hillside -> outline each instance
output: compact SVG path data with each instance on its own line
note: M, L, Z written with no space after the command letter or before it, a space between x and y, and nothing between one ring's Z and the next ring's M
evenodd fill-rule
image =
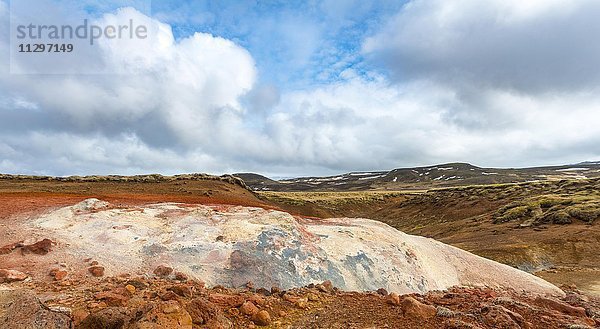
M147 202L176 202L230 204L253 206L271 207L259 199L240 179L228 175L222 176L215 176L203 174L191 174L171 176L153 175L125 176L83 176L57 177L10 175L0 174L0 217L7 216L12 212L22 210L43 210L49 207L66 204L75 201L81 201L90 197L101 197L108 201L126 204L137 204Z
M454 187L408 192L375 192L371 191L355 192L259 192L263 199L291 212L324 218L345 216L369 218L379 220L404 232L433 238L485 257L538 274L556 284L576 284L583 289L600 295L600 260L598 249L600 238L600 178L572 180L549 181L481 186Z
M585 162L573 165L568 165L541 167L508 169L494 168L482 168L465 163L450 163L425 167L401 168L388 171L356 172L347 173L335 176L321 177L303 177L276 181L257 174L234 174L234 176L241 178L255 191L345 191L426 189L436 187L496 184L568 179L578 179L600 177L600 162Z

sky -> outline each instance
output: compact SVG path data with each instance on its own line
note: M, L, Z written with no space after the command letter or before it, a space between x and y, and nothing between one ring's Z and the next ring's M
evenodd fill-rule
M600 25L600 2L593 0L445 0L371 1L365 0L283 1L221 1L195 0L173 1L95 1L51 0L64 10L44 13L49 21L60 21L84 12L100 24L126 22L132 18L149 26L151 43L122 44L101 40L91 54L66 57L70 71L48 74L19 74L28 64L10 58L16 46L9 23L12 13L7 0L0 0L0 163L1 173L58 175L119 174L207 172L212 174L255 172L277 177L332 174L463 161L485 167L520 167L600 160L600 43L596 40ZM92 74L79 70L101 62L108 73ZM47 70L57 66L38 56L35 64Z

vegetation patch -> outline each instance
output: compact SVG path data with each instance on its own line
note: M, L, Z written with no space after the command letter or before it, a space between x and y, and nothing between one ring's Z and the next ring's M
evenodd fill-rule
M600 217L600 199L596 194L586 194L584 195L577 194L571 195L546 195L530 198L520 201L513 202L501 208L493 215L493 223L519 222L522 226L526 226L546 224L570 224L576 220L591 224Z

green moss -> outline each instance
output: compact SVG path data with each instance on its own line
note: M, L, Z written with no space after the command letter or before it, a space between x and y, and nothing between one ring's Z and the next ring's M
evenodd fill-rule
M570 216L577 219L590 224L600 217L600 205L594 203L592 204L584 204L572 206L567 208L566 210Z
M520 205L506 210L496 217L493 223L503 223L523 219L530 216L531 210L529 206L525 205Z
M541 198L538 202L539 206L544 209L547 209L559 204L560 204L565 201L565 200L559 197L553 196L548 196Z
M567 211L563 210L558 210L560 211L552 212L550 213L545 216L543 220L545 222L556 224L568 224L572 223L572 218L570 214Z

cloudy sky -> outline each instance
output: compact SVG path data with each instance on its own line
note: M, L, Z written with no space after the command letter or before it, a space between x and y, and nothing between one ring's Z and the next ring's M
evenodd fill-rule
M207 172L212 173L257 172L273 176L322 175L349 171L381 169L459 161L484 166L528 166L600 160L600 2L596 0L421 0L404 1L352 0L299 1L155 1L149 5L104 0L101 5L88 1L55 0L70 11L84 11L98 22L126 22L132 17L150 26L152 45L123 47L100 41L95 54L114 73L14 74L16 68L26 64L9 60L11 50L10 7L6 0L0 2L0 172L61 175ZM70 65L76 69L88 64L73 59Z

